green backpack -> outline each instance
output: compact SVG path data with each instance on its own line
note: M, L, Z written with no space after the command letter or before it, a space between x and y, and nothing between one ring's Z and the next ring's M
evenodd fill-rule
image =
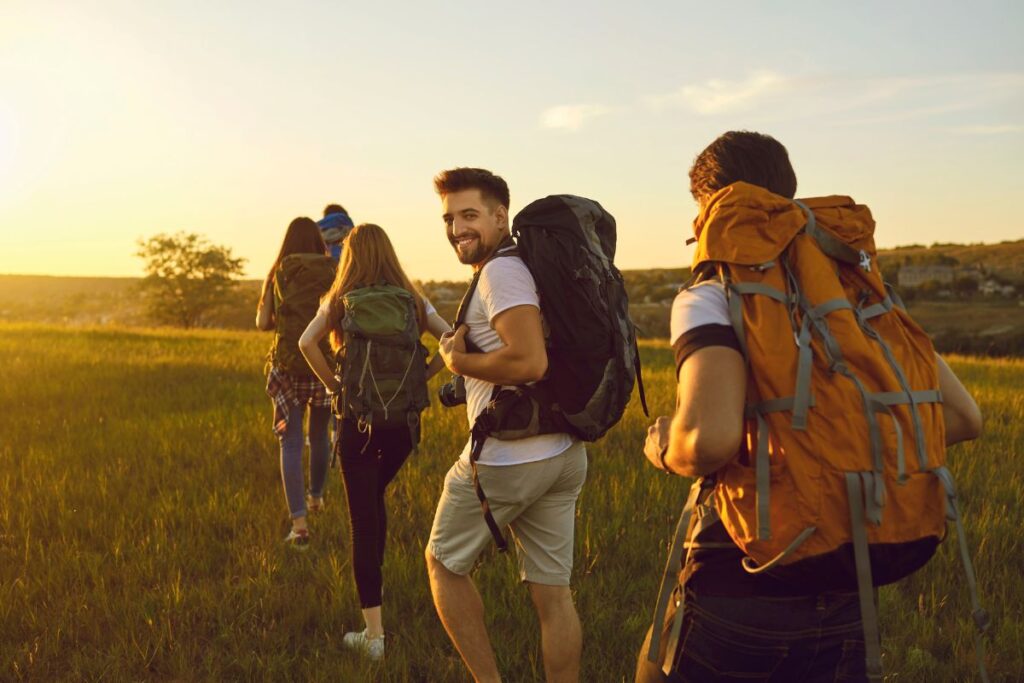
M429 405L426 381L426 349L420 342L420 334L413 295L403 288L384 284L355 289L342 296L344 315L342 319L343 345L338 357L338 373L342 387L340 393L335 396L334 412L341 417L358 420L360 429L409 427L413 445L419 442L419 413Z
M298 340L318 310L320 299L330 288L335 277L336 265L330 257L318 254L300 253L284 257L275 273L273 291L276 325L276 332L269 356L270 363L293 376L313 376L312 371L298 348ZM321 350L328 359L333 355L328 342L325 338L321 343Z

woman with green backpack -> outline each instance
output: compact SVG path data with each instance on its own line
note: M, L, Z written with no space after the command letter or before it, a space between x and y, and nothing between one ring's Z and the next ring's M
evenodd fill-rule
M256 325L259 329L276 331L268 359L266 390L274 404L273 429L280 442L280 458L283 487L293 526L284 542L295 548L304 549L309 543L309 533L306 517L308 511L323 510L323 494L329 462L328 421L330 414L330 398L324 386L313 373L298 348L299 337L316 313L320 299L330 287L335 275L335 263L329 256L318 225L309 218L301 217L290 222L278 255L264 283L257 311ZM305 443L303 424L307 405L309 409L310 493L304 497L303 451Z
M360 224L347 235L337 276L315 317L300 338L299 347L317 376L335 396L334 412L340 418L335 451L340 460L350 514L352 563L365 625L364 631L347 633L342 642L376 660L384 655L384 638L381 613L382 579L386 527L385 490L419 440L419 414L428 404L426 381L444 366L438 355L428 365L420 337L426 331L439 339L450 327L408 279L384 230L375 224ZM337 354L337 368L332 367L320 345L328 335Z

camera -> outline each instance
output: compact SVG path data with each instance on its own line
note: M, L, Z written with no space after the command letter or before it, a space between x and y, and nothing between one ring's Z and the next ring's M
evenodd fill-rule
M441 404L447 407L454 407L460 405L465 404L467 400L466 396L465 379L460 375L453 375L451 380L439 388L438 395Z

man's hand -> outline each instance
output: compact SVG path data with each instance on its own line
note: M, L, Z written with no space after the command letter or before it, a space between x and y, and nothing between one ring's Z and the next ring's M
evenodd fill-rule
M644 453L648 460L658 469L665 470L663 462L663 458L669 443L669 434L671 422L671 418L664 416L660 416L648 429L647 437L644 446Z
M468 326L462 325L457 330L444 333L439 340L439 353L449 371L455 374L461 374L457 367L458 356L466 352L466 346L465 337L468 330Z

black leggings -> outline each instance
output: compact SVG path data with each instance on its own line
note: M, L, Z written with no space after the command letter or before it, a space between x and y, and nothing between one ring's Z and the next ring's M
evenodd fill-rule
M335 447L340 459L350 516L352 561L361 607L365 609L380 606L382 602L382 569L385 549L386 517L384 498L386 487L396 475L412 450L410 431L406 428L384 429L374 428L367 447L367 434L359 432L356 421L344 418L340 423L341 431Z

